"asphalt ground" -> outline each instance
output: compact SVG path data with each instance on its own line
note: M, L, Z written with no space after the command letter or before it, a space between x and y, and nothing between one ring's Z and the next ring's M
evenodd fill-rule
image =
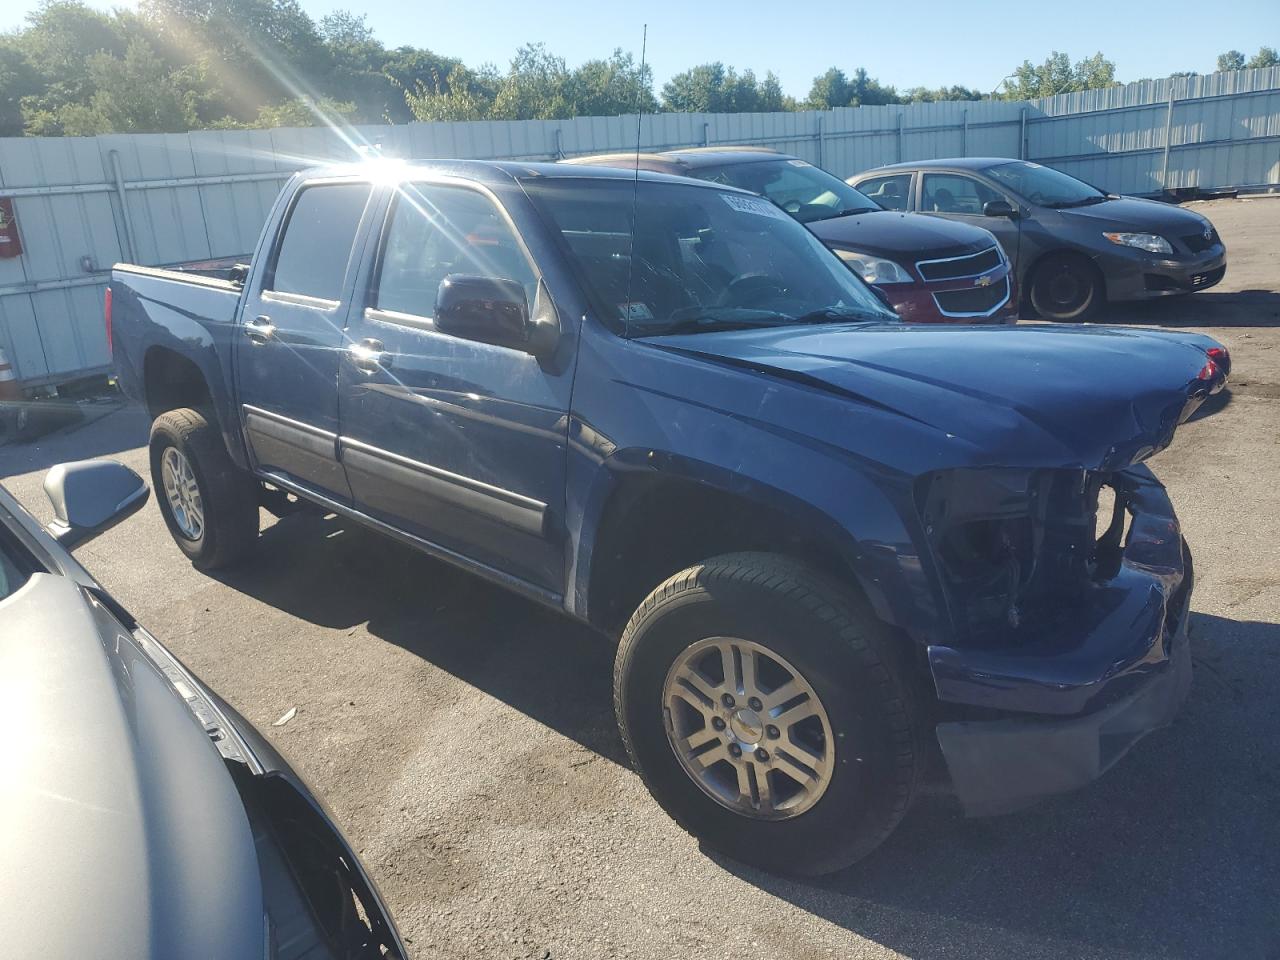
M195 572L173 545L154 504L79 552L80 558L133 613L284 751L324 797L382 887L416 957L743 957L800 958L1280 957L1280 253L1280 198L1255 198L1194 204L1217 224L1229 247L1229 271L1222 285L1192 297L1111 311L1106 321L1204 330L1232 349L1234 382L1151 463L1173 496L1197 562L1191 629L1196 675L1188 703L1175 725L1148 738L1096 785L1026 811L996 819L966 820L947 796L923 796L891 839L864 863L815 883L780 879L710 856L666 818L625 763L610 704L611 643L593 632L432 560L333 520L298 516L267 527L255 559L215 579ZM28 445L0 448L0 478L42 520L51 514L39 485L45 468L61 460L109 454L146 475L146 418L123 408ZM284 726L271 725L293 707L297 714Z

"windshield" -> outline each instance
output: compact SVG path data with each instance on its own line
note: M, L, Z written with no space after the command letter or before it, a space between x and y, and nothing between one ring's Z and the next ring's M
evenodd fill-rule
M1087 184L1059 171L1030 162L1015 161L996 165L985 169L985 174L1033 204L1057 208L1086 205L1104 201L1107 195Z
M761 197L691 185L627 180L524 181L525 188L546 220L561 234L568 257L600 317L613 328L633 337L676 332L694 332L804 322L894 320L895 316L838 259L803 227ZM631 223L633 208L637 212L633 260Z
M733 186L763 195L802 223L828 219L834 216L874 212L882 209L851 186L819 168L798 159L778 159L729 164L724 166L702 168L690 171L696 178Z

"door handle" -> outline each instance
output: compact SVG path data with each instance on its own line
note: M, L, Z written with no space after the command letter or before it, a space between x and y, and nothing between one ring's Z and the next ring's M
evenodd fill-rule
M276 328L268 316L262 315L250 320L246 320L243 325L246 336L253 342L259 344L265 343L274 337Z
M353 365L364 372L371 373L375 372L380 368L385 368L391 365L391 356L385 352L383 343L377 339L367 338L352 344L348 349L348 355Z

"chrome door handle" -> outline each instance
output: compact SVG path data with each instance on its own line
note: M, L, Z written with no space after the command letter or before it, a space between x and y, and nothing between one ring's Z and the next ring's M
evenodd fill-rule
M265 343L274 337L276 328L268 316L263 315L250 320L246 320L243 325L246 336L253 342L260 344Z
M370 373L376 372L380 368L390 367L391 357L384 350L384 344L380 341L369 337L351 345L348 349L348 355L353 365L362 371Z

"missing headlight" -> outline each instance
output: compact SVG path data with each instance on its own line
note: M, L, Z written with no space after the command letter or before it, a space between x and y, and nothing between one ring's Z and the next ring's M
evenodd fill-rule
M989 642L1011 639L1062 614L1093 581L1113 576L1119 565L1127 515L1122 496L1117 495L1106 474L1077 470L974 469L949 471L925 477L917 489L917 502L934 557L940 570L955 624L968 639Z

